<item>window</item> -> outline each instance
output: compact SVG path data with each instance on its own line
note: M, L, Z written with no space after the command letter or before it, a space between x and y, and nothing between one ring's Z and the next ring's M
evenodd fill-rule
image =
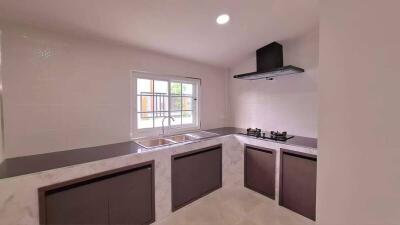
M175 120L165 119L164 124L165 127L170 126L176 129L183 128L197 128L199 123L198 112L198 100L199 80L195 79L181 78L176 78L165 76L158 76L141 73L134 73L133 78L133 84L136 102L135 107L133 124L137 131L149 131L159 129L162 127L162 122L164 118L170 116Z

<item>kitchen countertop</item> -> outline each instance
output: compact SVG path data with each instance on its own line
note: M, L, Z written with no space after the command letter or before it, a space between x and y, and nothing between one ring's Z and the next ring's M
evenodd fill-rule
M286 141L276 141L268 139L258 139L260 140L279 143L289 145L304 147L308 148L317 149L318 145L318 141L316 138L312 138L300 136L294 136L294 137ZM226 128L221 128L209 130L208 131L220 134L221 135L238 134L242 134L246 133L246 129L237 128L231 127L224 127ZM253 138L257 139L259 138L251 137L249 138ZM243 136L250 137L246 135L245 135Z
M44 171L79 164L116 157L131 154L139 153L142 147L132 141L128 142L118 143L114 144L92 147L42 154L29 156L6 159L0 165L0 179ZM285 142L282 142L270 140L264 140L262 141L276 142L284 144L315 149L317 148L317 140L318 139L298 136L295 137ZM226 127L217 129L205 130L207 131L216 133L220 136L243 133L245 129L230 127Z

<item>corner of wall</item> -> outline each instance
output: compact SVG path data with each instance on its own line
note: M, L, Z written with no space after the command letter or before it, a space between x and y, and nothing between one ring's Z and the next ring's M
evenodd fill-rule
M231 93L230 95L231 89L230 81L231 71L232 73L231 68L227 68L225 72L225 123L225 127L230 127L234 126L233 121L233 113L231 109Z
M4 161L5 157L3 145L4 145L3 136L4 135L3 128L4 128L3 123L3 97L2 78L2 38L2 32L0 29L0 163Z
M230 125L236 127L259 127L266 130L286 130L291 133L296 135L312 137L317 137L317 120L318 116L317 101L318 92L316 82L318 75L318 51L319 45L317 28L309 32L293 38L282 43L284 48L284 61L286 65L295 65L306 69L306 72L300 76L293 76L281 77L271 82L262 80L256 81L252 81L238 80L231 77L228 80L228 96L230 121ZM237 74L246 73L256 71L256 54L253 54L241 61L237 63L230 68L230 76Z

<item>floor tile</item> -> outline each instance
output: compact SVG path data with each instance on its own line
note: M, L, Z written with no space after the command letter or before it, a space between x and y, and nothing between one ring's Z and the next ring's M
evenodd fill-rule
M276 201L259 194L243 187L224 187L178 210L163 220L156 223L158 225L315 225L315 222L304 217L285 208L279 206Z

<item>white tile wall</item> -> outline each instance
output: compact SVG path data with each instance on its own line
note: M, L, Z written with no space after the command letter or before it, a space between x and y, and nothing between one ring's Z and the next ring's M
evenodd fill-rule
M4 31L2 43L4 63L3 67L5 94L5 119L6 157L13 157L57 151L126 141L130 139L130 70L141 70L176 75L198 77L202 79L202 94L201 98L202 122L202 128L206 129L210 128L223 127L225 123L226 107L225 103L227 70L175 58L150 52L103 42L78 39L45 31L25 27L0 24Z
M318 72L318 29L297 38L290 40L282 41L284 56L284 65L290 64L304 68L307 72L300 74L276 78L274 81L261 80L251 81L233 79L232 75L256 71L256 57L254 56L240 63L231 69L231 76L229 80L229 96L231 116L230 120L232 126L245 128L250 127L256 127L268 130L285 130L292 134L311 137L317 137L318 105L317 106L318 98L317 84Z

